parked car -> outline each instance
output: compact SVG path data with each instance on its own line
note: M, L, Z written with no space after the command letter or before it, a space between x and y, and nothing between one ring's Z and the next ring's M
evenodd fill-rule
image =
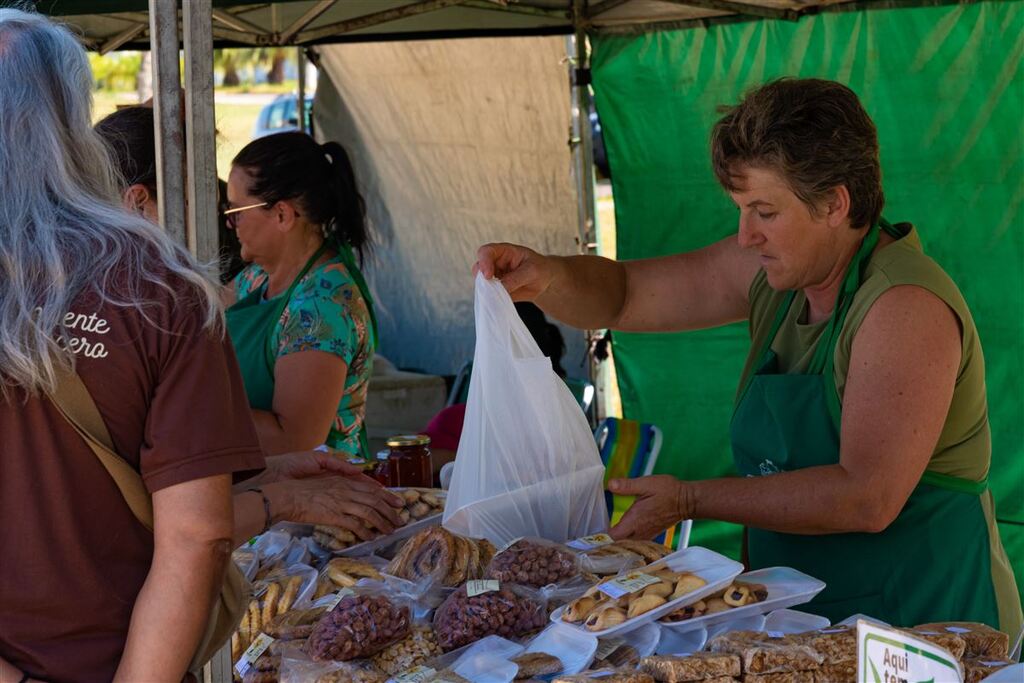
M297 130L298 126L297 101L298 97L296 94L284 94L277 97L260 111L256 123L253 135L253 139L272 134ZM305 108L306 130L312 132L312 113L313 97L308 95L305 99Z

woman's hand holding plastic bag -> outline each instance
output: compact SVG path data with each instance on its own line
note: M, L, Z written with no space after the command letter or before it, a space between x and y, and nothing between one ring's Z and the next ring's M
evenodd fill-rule
M608 529L603 492L604 469L586 419L571 392L554 372L516 312L511 299L500 282L477 275L475 288L476 346L467 409L443 524L457 533L490 539L499 546L520 537L538 537L561 542Z

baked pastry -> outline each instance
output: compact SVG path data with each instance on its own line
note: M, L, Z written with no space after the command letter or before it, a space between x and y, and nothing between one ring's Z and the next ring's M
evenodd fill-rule
M916 626L914 630L936 631L957 635L965 641L964 657L986 657L1003 658L1007 657L1009 648L1009 636L985 624L973 622L938 622Z
M824 657L825 663L838 664L857 661L857 636L856 627L842 625L802 634L794 638L804 642Z
M387 567L385 573L415 582L425 577L433 577L445 586L454 587L468 581L482 578L484 569L494 554L494 545L485 539L470 539L453 534L442 527L432 527L412 537L403 547Z
M741 678L742 683L815 683L815 673L811 671L792 671L786 672L763 674L746 674Z
M661 544L652 541L632 540L625 539L616 541L613 545L628 552L631 552L640 556L649 563L655 562L671 554L672 550Z
M967 645L965 640L959 635L955 633L923 627L917 627L913 629L900 629L907 633L928 642L949 652L955 658L959 661L964 657Z
M534 653L526 653L513 657L510 661L519 667L516 676L517 680L558 673L565 667L560 659L552 655L541 652Z
M641 659L638 670L650 674L657 682L673 683L699 681L709 678L739 676L741 672L740 658L734 654L723 654L702 652L687 656L652 656Z
M553 683L655 683L654 679L648 674L638 671L619 670L611 672L591 672L572 675L558 676L553 679Z
M832 663L827 661L818 669L814 671L814 679L815 683L857 683L857 664L855 660L838 663Z
M761 674L810 671L819 668L824 661L824 657L805 643L805 639L800 636L787 636L773 637L767 633L747 631L734 631L716 637L708 644L707 649L712 652L736 654L740 656L743 670L747 674Z
M963 660L964 672L964 683L978 683L999 670L1016 663L1009 659L1004 657L980 657L978 658L967 658Z
M355 586L360 579L366 578L376 580L383 580L382 575L374 566L366 562L350 558L339 557L331 559L324 570L327 576L337 587L344 588Z

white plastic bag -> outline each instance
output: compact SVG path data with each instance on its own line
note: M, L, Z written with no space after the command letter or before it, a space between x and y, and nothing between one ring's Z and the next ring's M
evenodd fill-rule
M443 521L445 527L459 534L489 539L499 547L519 537L537 537L560 542L607 530L608 519L603 493L604 470L588 422L566 384L554 373L550 360L543 355L516 311L509 295L497 279L489 281L478 274L475 287L476 346L466 413Z

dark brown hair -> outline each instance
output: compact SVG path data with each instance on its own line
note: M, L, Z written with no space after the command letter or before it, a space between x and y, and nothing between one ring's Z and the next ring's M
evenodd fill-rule
M736 191L734 176L737 163L779 172L793 191L813 212L835 187L845 185L851 197L850 219L852 227L857 228L877 223L884 204L879 157L877 130L854 92L842 84L827 80L782 78L750 91L737 106L730 108L711 130L711 150L713 169L720 184L729 191Z

